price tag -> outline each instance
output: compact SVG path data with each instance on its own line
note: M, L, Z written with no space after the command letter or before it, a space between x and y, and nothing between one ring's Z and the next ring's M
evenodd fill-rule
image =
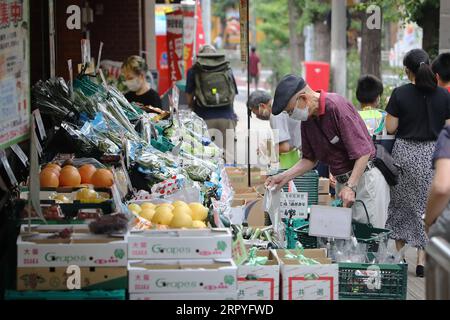
M308 207L308 193L302 192L281 192L280 209L280 213L283 218L288 218L292 215L293 218L297 218L306 219L308 212L307 213Z
M111 188L113 198L114 204L115 202L116 211L120 211L119 212L122 210L122 203L120 194L118 189L116 185L113 185Z
M11 146L11 148L21 161L25 167L27 167L29 163L29 160L27 156L20 147L16 144L15 144Z
M235 260L236 265L242 265L248 258L248 254L245 246L244 241L242 234L242 232L239 232L235 241L233 241L232 247L232 251L234 262Z
M40 136L41 140L43 140L46 138L46 134L44 125L42 119L39 109L35 109L37 110L33 111L33 115L36 121L37 127L38 125L38 129Z
M40 157L41 157L43 150L38 138L36 134L32 132L32 134L33 138L32 138L37 150L39 158Z
M9 163L4 150L0 150L0 155L1 161L5 170L6 171L11 183L11 185L16 186L18 185L18 183L13 171L12 170Z
M108 90L108 85L106 79L102 70L103 69L100 69L98 70L102 80L103 85L106 90Z
M98 55L98 59L97 64L96 73L98 73L100 69L101 61L102 51L104 44L103 42L100 42L99 52Z
M68 63L68 67L70 80L70 96L72 99L74 90L73 87L73 67L72 60L70 59L66 62Z

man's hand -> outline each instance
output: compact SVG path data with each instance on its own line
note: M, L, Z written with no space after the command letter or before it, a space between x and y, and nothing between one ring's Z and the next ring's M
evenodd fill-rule
M348 208L350 208L354 203L356 199L355 198L355 192L348 187L344 187L339 194L339 198L342 199L343 203L343 207Z
M336 184L337 182L334 176L330 173L329 177L330 183L330 187L334 189L336 189Z
M277 191L279 190L290 181L290 178L283 173L270 177L267 179L265 184L266 188L270 190L271 189L275 187L276 192Z

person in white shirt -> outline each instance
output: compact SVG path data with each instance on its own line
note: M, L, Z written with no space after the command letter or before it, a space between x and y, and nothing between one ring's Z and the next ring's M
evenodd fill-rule
M268 92L261 90L255 90L249 97L247 104L248 108L259 120L270 121L271 130L278 130L277 142L275 140L276 148L280 156L280 169L288 169L300 159L301 141L301 122L291 119L288 114L283 112L278 115L274 116L271 111L272 97Z

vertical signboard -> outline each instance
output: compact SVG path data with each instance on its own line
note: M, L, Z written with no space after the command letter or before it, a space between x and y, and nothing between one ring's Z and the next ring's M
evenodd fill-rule
M167 24L167 32L168 54L168 60L169 64L170 76L171 85L182 79L183 67L184 62L183 57L183 12L180 8L174 11L166 14Z
M240 42L241 56L241 60L243 63L247 63L248 59L248 4L248 0L240 0L239 14L240 18Z
M167 25L165 12L171 10L171 6L160 5L156 5L155 10L155 18L156 24L155 28L156 42L156 57L157 69L159 74L158 89L158 95L164 95L171 87L171 86L168 57L167 42Z
M12 145L27 139L29 137L30 125L29 53L29 0L0 0L0 149L4 149Z
M183 4L183 36L184 50L183 54L184 62L184 77L186 77L187 71L192 67L194 52L195 26L195 5Z

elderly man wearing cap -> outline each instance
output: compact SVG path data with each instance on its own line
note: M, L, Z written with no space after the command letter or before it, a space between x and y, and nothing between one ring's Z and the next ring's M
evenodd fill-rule
M372 161L376 153L375 147L363 121L354 106L343 97L336 94L323 91L314 92L302 78L294 75L288 75L282 79L277 87L271 112L276 115L284 111L288 113L291 118L301 121L302 149L303 159L289 170L267 179L266 186L280 188L294 178L303 174L313 169L318 161L328 164L331 172L337 181L336 190L345 207L352 207L353 213L353 219L359 222L368 223L364 208L359 204L353 205L356 200L361 200L366 206L372 224L377 227L382 228L385 224L390 197L390 189L383 175L374 165Z

